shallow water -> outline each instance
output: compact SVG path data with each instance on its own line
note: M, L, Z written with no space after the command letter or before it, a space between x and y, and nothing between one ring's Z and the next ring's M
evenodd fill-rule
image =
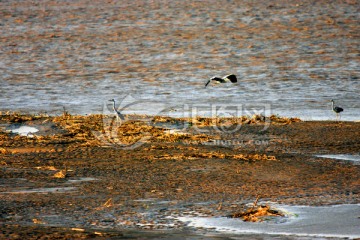
M2 194L20 194L37 193L63 193L76 190L76 187L51 187L47 188L37 188L31 189L17 190L6 192L2 192Z
M326 154L324 155L316 155L316 157L327 158L342 160L347 161L353 162L356 165L360 165L360 155L344 154Z
M122 110L126 113L167 114L167 108L178 108L170 114L178 116L191 115L251 115L255 113L276 114L284 116L299 117L305 120L334 120L336 115L331 111L330 99L335 99L337 104L345 109L341 116L342 120L360 120L360 83L359 78L360 66L359 55L360 43L358 39L360 16L357 5L349 1L342 3L306 3L298 4L285 1L272 4L266 2L211 2L169 2L155 1L150 4L146 1L122 1L118 3L90 4L84 1L73 3L46 1L36 5L27 3L18 4L8 1L0 3L0 9L3 13L0 33L3 39L0 43L2 49L0 67L0 110L22 111L34 113L45 112L52 114L61 114L64 106L71 114L103 113L103 103L112 97L119 101L130 95L137 100ZM237 74L239 83L204 87L205 82L212 76L222 76L231 73ZM224 111L219 113L215 110L220 103Z
M190 226L200 228L212 229L219 232L237 234L263 234L289 236L312 237L347 238L360 238L360 232L359 223L360 205L358 204L351 205L341 205L320 207L298 206L290 206L282 205L276 206L276 208L286 212L289 216L282 222L270 221L266 222L254 223L244 222L240 219L211 217L180 217L181 221L185 222Z
M24 126L20 126L16 128L12 128L10 131L13 133L19 134L21 136L28 136L32 137L33 135L33 133L35 133L39 131L39 129L36 129L38 128L22 125Z
M73 179L69 179L68 182L71 183L79 183L91 181L95 181L99 180L97 178L89 177L81 177L79 178Z

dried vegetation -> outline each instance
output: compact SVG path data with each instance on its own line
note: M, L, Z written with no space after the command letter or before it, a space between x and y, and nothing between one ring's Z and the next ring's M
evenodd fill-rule
M106 141L116 144L121 144L130 145L145 138L147 142L164 142L173 143L180 142L184 144L197 144L215 139L220 139L220 135L212 136L200 133L194 130L206 127L217 126L215 127L230 126L240 124L290 124L301 120L294 118L282 118L274 116L266 117L256 115L252 117L212 118L205 118L201 117L193 118L174 118L158 116L151 118L147 116L127 116L127 120L123 122L119 122L112 116L102 115L74 116L64 112L61 116L51 117L44 115L22 115L18 113L10 113L2 114L0 121L7 124L18 123L35 122L39 125L51 122L56 125L58 129L53 131L52 134L35 136L36 141L46 143L52 142L73 143L75 142L81 145L95 146L103 144L96 134L99 134L106 138ZM10 136L6 133L0 131L0 140L5 141L9 140ZM19 136L11 136L13 140L21 140L34 141L35 140ZM213 154L206 154L211 157L217 157L219 158L230 157L223 154ZM243 156L229 156L232 158L247 158ZM1 153L6 153L6 148L0 148ZM257 159L262 159L263 157L254 156ZM182 156L191 158L193 156Z
M258 206L257 203L259 199L258 197L254 202L253 206L243 211L235 213L229 216L229 217L234 218L241 218L244 220L242 221L251 222L259 222L264 221L265 218L270 217L285 217L285 214L278 210L274 209L267 205L262 205Z

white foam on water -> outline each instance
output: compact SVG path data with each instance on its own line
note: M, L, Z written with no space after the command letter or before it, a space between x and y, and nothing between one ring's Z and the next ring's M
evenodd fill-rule
M360 163L360 155L342 154L326 154L324 155L315 155L316 157L327 158L342 160L355 162L354 163L355 165L359 165Z
M21 136L33 136L32 132L33 133L35 133L39 131L38 129L33 127L27 126L21 126L18 128L12 129L11 131L12 133L16 133L20 135Z
M274 207L290 214L284 222L279 222L267 221L255 223L245 222L239 219L220 217L179 217L179 220L186 223L192 227L213 229L219 232L224 232L234 234L261 234L308 237L326 237L349 238L360 238L360 204L347 204L341 205L315 207L305 206L294 206L278 205Z

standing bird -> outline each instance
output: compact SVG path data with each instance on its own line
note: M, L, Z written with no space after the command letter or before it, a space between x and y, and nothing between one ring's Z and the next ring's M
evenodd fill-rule
M331 100L332 104L332 109L336 114L336 118L338 119L340 115L340 114L344 109L340 107L336 106L335 107L335 103L334 100Z
M205 89L206 88L208 84L212 81L216 82L217 83L225 83L231 81L229 82L236 83L237 81L237 77L233 74L229 74L231 75L224 76L223 78L215 77L211 78L205 85Z
M113 99L108 100L112 102L113 102L113 110L115 114L118 121L120 120L118 119L125 120L124 116L122 115L120 111L117 110L115 104L115 100Z

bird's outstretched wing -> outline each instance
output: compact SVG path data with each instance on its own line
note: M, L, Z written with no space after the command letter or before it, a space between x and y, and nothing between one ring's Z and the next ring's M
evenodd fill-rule
M230 75L225 76L222 78L226 81L231 81L232 83L236 83L237 82L237 78L234 74L230 74Z
M207 86L211 81L212 80L208 80L208 81L205 85L205 89Z

